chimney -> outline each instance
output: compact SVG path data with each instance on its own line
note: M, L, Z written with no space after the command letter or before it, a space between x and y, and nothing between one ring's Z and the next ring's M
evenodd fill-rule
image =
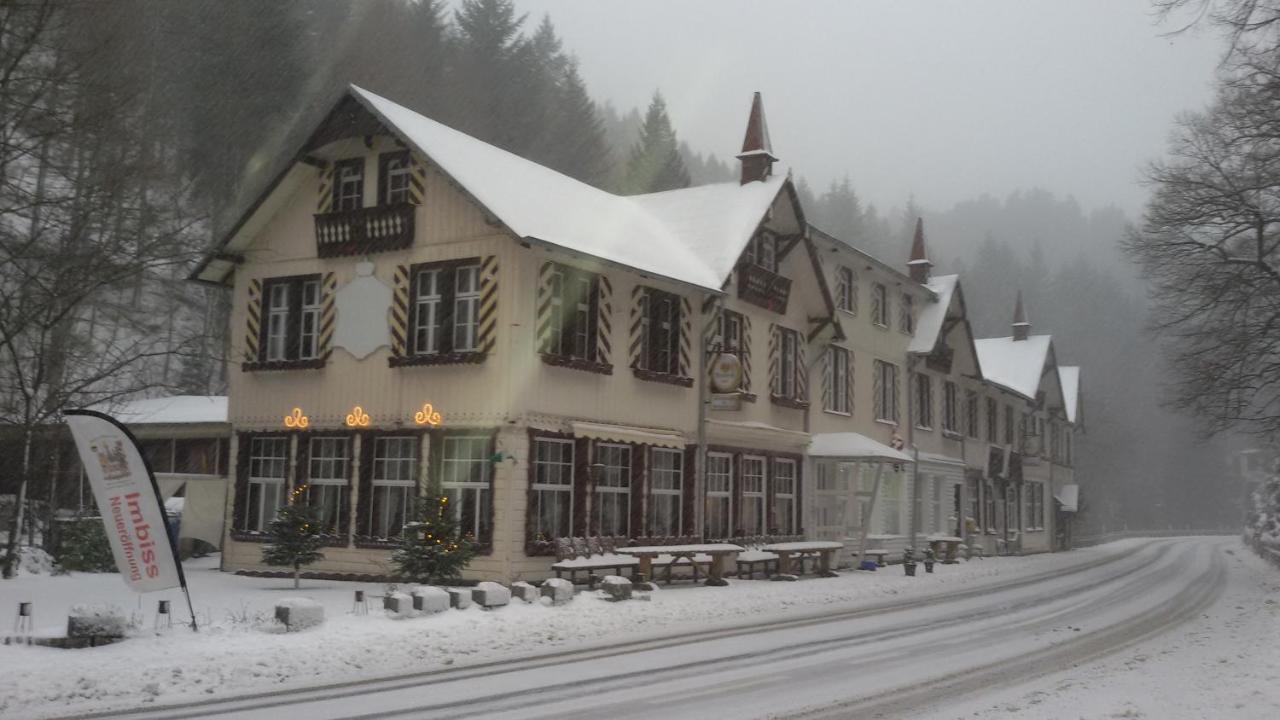
M1024 341L1028 339L1031 328L1031 324L1028 322L1024 308L1021 291L1018 289L1014 317L1012 325L1013 335L1013 341Z
M909 275L913 281L923 284L929 282L932 264L928 259L926 253L922 218L918 218L912 245L910 258L908 263Z
M741 164L740 185L755 181L762 181L770 177L773 163L778 159L772 154L771 144L763 109L761 94L757 91L753 97L748 123L741 153L737 156Z

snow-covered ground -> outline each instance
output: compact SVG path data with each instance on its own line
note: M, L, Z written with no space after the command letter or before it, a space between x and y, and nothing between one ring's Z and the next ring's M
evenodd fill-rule
M1143 718L1167 720L1274 720L1280 717L1280 572L1239 544L1227 547L1228 567L1223 595L1198 618L1150 641L1140 643L1098 662L1080 665L1025 685L960 701L926 716L932 720L1014 718L1021 720L1109 720L1113 718Z
M653 592L649 602L608 603L588 592L561 608L519 604L489 612L474 608L423 618L388 619L373 598L368 616L353 615L353 589L382 596L384 585L305 580L301 591L292 590L291 581L241 577L218 572L215 557L185 564L201 632L193 633L178 624L186 616L185 602L176 590L137 596L114 574L30 575L0 584L0 608L15 608L19 601L33 601L38 632L60 634L70 605L82 602L113 602L133 616L139 628L126 642L100 648L75 650L0 645L0 716L7 718L65 715L152 703L163 704L386 676L562 649L599 645L778 618L796 617L935 594L944 595L1093 563L1132 548L1134 540L1065 554L982 560L940 567L935 574L906 578L900 567L798 582L734 581L726 589L679 585ZM273 604L280 599L298 595L316 599L326 607L327 622L318 629L286 635L271 621ZM170 599L175 609L175 627L153 631L157 600Z

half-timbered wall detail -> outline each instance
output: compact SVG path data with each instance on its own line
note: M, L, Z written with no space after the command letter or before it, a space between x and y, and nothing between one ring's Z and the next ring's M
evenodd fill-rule
M261 331L262 292L262 281L256 278L249 281L248 290L247 324L245 342L245 362L256 362L259 358L259 342Z

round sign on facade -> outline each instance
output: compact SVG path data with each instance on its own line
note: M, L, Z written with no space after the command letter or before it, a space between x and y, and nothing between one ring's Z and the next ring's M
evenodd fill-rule
M740 389L742 380L742 368L740 360L736 355L729 353L722 353L717 356L712 365L710 378L712 387L715 392L722 393L736 392Z

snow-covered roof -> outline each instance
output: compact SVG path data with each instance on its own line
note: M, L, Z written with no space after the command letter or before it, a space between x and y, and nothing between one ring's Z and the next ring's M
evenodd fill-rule
M1051 335L1036 335L1016 342L1012 337L975 339L975 347L984 378L1034 401L1036 397L1044 367L1048 359L1051 346Z
M822 458L860 459L869 460L883 460L895 462L913 462L913 458L908 454L855 432L841 432L837 433L823 433L813 435L807 452L811 457Z
M1067 420L1074 424L1077 420L1077 412L1079 396L1079 384L1080 366L1059 366L1059 376L1063 394Z
M153 398L129 401L103 410L119 421L128 425L157 424L183 424L228 423L228 405L226 396L198 396L184 395L159 398Z
M785 172L778 172L763 182L729 182L637 196L619 196L599 189L457 131L359 87L351 86L351 94L386 125L433 163L518 236L547 243L707 289L719 290L750 238L788 179Z
M908 347L909 353L931 353L936 345L958 283L958 275L952 275L932 277L925 285L936 295L936 301L926 304L921 310L916 325L916 329Z

